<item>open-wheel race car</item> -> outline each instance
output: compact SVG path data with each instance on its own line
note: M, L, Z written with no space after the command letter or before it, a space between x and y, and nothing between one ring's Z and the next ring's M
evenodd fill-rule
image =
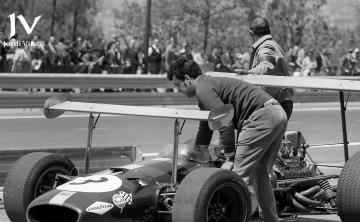
M40 222L143 221L206 222L217 221L248 222L256 211L256 201L252 200L248 187L238 175L231 171L219 169L225 159L220 146L210 146L210 159L203 163L195 162L192 156L197 150L192 149L193 146L179 143L179 138L185 120L208 121L211 129L217 130L232 120L233 112L231 105L226 105L210 112L206 111L117 105L77 102L72 102L70 97L62 95L46 100L44 107L44 113L47 118L54 118L68 111L89 113L88 140L85 159L85 174L79 175L77 168L67 157L61 155L41 152L33 153L21 157L8 173L4 187L4 204L7 215L14 222ZM324 175L308 152L309 147L300 132L288 131L282 141L279 153L270 175L277 204L279 215L309 214L328 214L337 213L344 222L356 222L360 217L360 153L356 154L346 162L340 175ZM153 159L137 161L130 164L111 168L97 173L88 174L93 131L98 119L95 120L94 114L110 114L144 116L174 119L174 142L172 147ZM360 91L359 83L343 80L326 80L327 89L339 90L342 109L342 116L345 120L344 104L342 91ZM296 87L292 77L270 77L276 79L276 84L262 76L263 80L245 80L261 85ZM347 161L347 142L344 142L345 157ZM344 132L344 141L346 141L346 126ZM298 87L310 88L309 84ZM299 80L295 78L297 86Z

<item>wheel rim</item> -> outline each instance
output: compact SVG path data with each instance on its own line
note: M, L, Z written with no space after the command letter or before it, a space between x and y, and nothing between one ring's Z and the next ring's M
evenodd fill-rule
M59 184L55 184L56 182L56 174L58 174L69 175L69 171L63 167L58 166L54 166L45 170L40 176L35 185L34 192L34 199L39 196L50 190L52 190L55 186L56 185L61 185Z
M244 192L238 188L238 186L232 183L226 183L216 187L210 196L209 201L207 205L207 222L234 222L245 221L248 209L248 208Z

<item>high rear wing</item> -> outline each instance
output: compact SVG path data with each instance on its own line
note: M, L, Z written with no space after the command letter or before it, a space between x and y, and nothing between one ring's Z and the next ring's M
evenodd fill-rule
M102 114L127 115L140 116L157 117L168 118L185 119L192 120L208 120L209 112L210 111L189 110L180 109L162 108L139 106L116 105L110 104L105 104L93 103L79 102L65 101L65 102L49 107L49 109L58 110L77 112L89 113Z
M287 88L294 88L317 89L324 90L345 91L349 91L360 92L360 81L352 80L346 80L332 79L313 77L294 77L284 76L262 75L239 75L235 73L210 72L209 72L207 72L206 75L216 77L226 77L238 79L243 80L250 83L261 86L269 86Z
M110 104L91 103L83 102L77 102L71 101L71 97L68 95L60 95L47 99L44 105L44 113L47 118L51 119L61 115L66 111L99 114L127 115L138 116L157 117L179 119L194 120L207 121L210 113L209 111L191 110L180 109L139 106L116 105Z
M181 109L163 108L140 106L115 105L111 104L90 103L84 102L75 102L71 101L71 96L68 94L63 94L47 99L44 105L44 115L50 119L58 117L67 111L95 114L129 115L136 116L156 117L177 119L190 120L208 121L210 128L214 130L220 129L233 119L234 111L232 104L227 104L221 107L219 107L210 111L192 110Z

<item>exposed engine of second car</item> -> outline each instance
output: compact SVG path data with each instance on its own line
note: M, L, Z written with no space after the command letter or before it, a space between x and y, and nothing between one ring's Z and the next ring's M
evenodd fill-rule
M297 211L305 212L326 211L332 211L336 206L336 194L333 188L330 184L327 176L323 175L307 152L309 145L305 144L305 140L301 133L297 131L287 131L284 138L281 143L278 155L273 167L273 171L271 175L271 179L280 211L286 212Z
M273 167L273 169L278 179L290 179L295 178L310 177L316 175L317 171L313 164L307 159L305 154L306 150L305 144L301 144L299 147L293 142L288 139L283 139L280 148L276 161Z

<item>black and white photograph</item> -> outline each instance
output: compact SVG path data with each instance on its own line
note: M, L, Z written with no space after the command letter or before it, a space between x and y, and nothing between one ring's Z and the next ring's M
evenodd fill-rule
M35 0L0 0L0 222L360 222L360 0Z

